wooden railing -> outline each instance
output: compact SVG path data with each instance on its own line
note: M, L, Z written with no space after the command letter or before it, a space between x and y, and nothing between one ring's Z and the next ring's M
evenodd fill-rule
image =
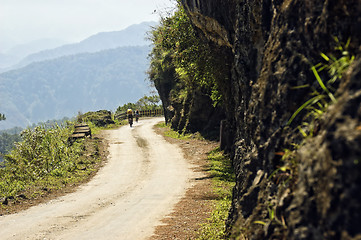
M160 116L164 115L163 109L161 108L153 110L143 110L139 111L139 116L142 117L151 117ZM127 116L126 112L125 112L114 115L114 118L117 119L123 120L127 118ZM133 111L133 115L135 118L135 111Z
M81 123L80 124L76 124L74 127L74 131L70 137L68 138L68 142L71 144L75 141L80 138L84 138L88 136L91 137L91 130L87 123Z

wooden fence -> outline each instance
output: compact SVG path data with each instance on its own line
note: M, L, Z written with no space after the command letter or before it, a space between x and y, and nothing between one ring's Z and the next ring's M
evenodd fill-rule
M160 116L164 115L163 108L158 108L160 109L150 110L143 110L139 111L139 116L142 117L151 117ZM125 112L114 115L114 118L117 119L123 120L127 118L127 116L126 112ZM133 111L133 115L135 118L135 111Z

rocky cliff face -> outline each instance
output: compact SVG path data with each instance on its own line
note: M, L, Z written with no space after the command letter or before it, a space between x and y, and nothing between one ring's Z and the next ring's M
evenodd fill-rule
M234 199L227 224L229 235L235 239L361 239L361 230L358 226L361 219L361 161L361 77L359 60L361 35L361 2L354 0L263 0L256 1L241 0L181 0L198 32L224 53L223 57L231 62L230 78L222 85L226 103L227 117L231 141L229 145L237 177L237 181L233 194ZM334 50L335 44L332 37L336 37L342 42L352 39L348 50L356 56L356 60L344 75L336 93L337 103L328 108L317 122L317 130L313 136L306 139L301 137L296 128L304 119L302 113L288 127L287 122L295 111L310 98L310 89L296 87L304 85L317 86L314 75L309 67L321 61L320 52L329 53ZM284 148L291 148L295 145L299 146L292 156L293 168L277 175L283 163L279 155L285 154ZM281 180L286 174L288 182Z

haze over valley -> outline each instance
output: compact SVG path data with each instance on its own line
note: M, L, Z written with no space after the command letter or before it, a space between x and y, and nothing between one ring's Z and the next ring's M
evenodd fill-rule
M17 126L25 127L30 124L48 120L75 116L79 111L83 112L102 109L114 110L118 106L128 102L134 102L150 91L149 83L146 79L146 72L148 68L148 62L147 57L151 48L150 43L146 39L146 33L155 22L144 22L144 23L131 26L121 31L107 32L98 33L78 43L64 45L51 49L47 49L27 56L9 70L0 74L0 112L6 115L7 120L0 123L0 130ZM4 62L5 57L1 56L0 62Z

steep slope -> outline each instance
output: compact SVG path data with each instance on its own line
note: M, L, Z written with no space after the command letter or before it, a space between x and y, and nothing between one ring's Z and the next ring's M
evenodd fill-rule
M64 57L53 60L40 62L31 64L21 69L0 74L0 110L6 114L7 120L1 122L1 128L7 128L15 126L23 126L40 121L74 116L79 111L106 109L114 109L118 106L127 102L136 101L149 91L145 78L145 72L148 66L147 56L151 48L145 46L141 47L126 47L103 51L96 53L87 53Z
M327 110L318 121L313 137L304 140L296 127L305 121L303 111L288 127L287 122L295 111L310 98L311 88L297 88L304 85L318 86L310 67L321 61L320 52L333 53L337 44L332 40L335 35L343 44L352 39L348 50L359 59L361 39L360 1L319 0L315 1L294 0L286 1L267 0L257 1L244 1L224 0L221 5L217 0L181 0L199 35L207 39L204 44L216 45L222 52L232 55L220 55L220 58L229 59L232 65L229 78L222 88L227 112L227 126L228 144L237 176L237 182L233 194L234 200L227 225L229 235L236 239L359 239L361 232L357 225L360 221L361 178L359 174L361 167L359 159L361 146L360 85L360 61L355 61L343 77L336 95L338 102ZM285 149L293 149L296 144L297 148L287 166L280 156L285 154ZM283 176L288 176L290 180L286 182L281 180ZM185 114L189 114L188 109L184 109Z

